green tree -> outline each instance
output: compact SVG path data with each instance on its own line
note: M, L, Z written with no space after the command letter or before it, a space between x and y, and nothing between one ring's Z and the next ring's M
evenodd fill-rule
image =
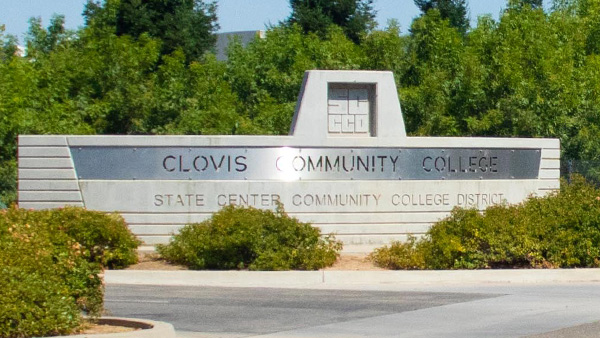
M361 37L370 31L376 26L375 17L375 12L373 8L373 0L290 0L292 11L287 23L296 23L300 25L305 33L312 32L317 33L320 37L325 37L329 26L333 24L341 27L348 38L357 43L360 41Z
M573 6L576 10L578 15L581 20L582 27L585 27L587 38L585 49L587 54L600 54L600 1L592 0L578 0Z
M4 34L5 30L5 25L0 24L0 62L7 61L13 57L19 52L18 47L18 40L15 36L10 34L6 35Z
M35 69L32 63L15 54L16 48L16 38L3 35L3 27L0 27L0 71L0 208L10 204L16 200L16 182L17 174L16 151L17 137L26 125L31 123L35 117L30 105L37 100L36 96Z
M384 30L377 30L367 35L361 44L361 48L364 54L369 56L363 59L364 61L361 66L362 69L377 70L392 70L396 75L396 82L399 84L401 77L400 75L406 72L410 60L407 53L407 47L410 37L401 35L399 26L396 20L392 20Z
M50 24L47 29L43 29L41 18L31 18L29 21L29 28L25 39L27 56L30 58L37 58L44 54L47 54L61 44L66 43L72 38L73 33L68 31L64 28L65 19L63 15L53 15Z
M414 20L411 29L411 36L407 46L407 58L409 63L403 74L399 74L401 81L400 92L403 103L404 116L408 132L423 135L461 135L460 120L451 114L453 103L453 92L457 84L457 78L460 74L463 62L465 41L454 27L450 26L449 21L442 19L440 12L434 9L429 11L424 15Z
M423 14L427 13L429 10L436 9L440 12L442 18L449 20L451 26L459 30L462 34L466 33L469 27L469 21L467 15L467 7L466 0L414 0L415 5L421 10Z
M151 112L146 121L149 130L153 133L168 134L202 135L213 134L225 135L238 133L239 126L245 124L244 118L238 114L238 101L229 84L224 78L225 64L217 61L214 55L208 55L200 62L195 62L186 67L183 52L178 51L169 56L165 56L157 72L154 98L155 102Z
M218 28L215 3L198 0L107 0L102 3L89 0L84 11L87 24L103 28L114 27L114 32L118 35L129 35L137 39L144 34L160 39L162 43L161 54L166 55L180 48L184 51L188 63L195 60L199 60L202 55L213 48L216 41L215 33Z
M92 32L97 35L96 38L100 38L100 36L115 33L117 21L117 15L120 4L120 0L105 0L102 2L94 0L88 0L84 8L83 15L86 29L88 35Z
M278 26L268 31L265 39L257 39L245 48L238 44L229 49L226 78L242 104L240 114L254 121L261 129L244 131L243 133L288 134L294 109L305 71L311 69L359 69L364 62L364 57L359 46L348 39L340 27L334 25L329 28L325 37L321 38L314 33L304 34L299 24Z
M75 67L82 72L77 76L73 78L71 93L75 95L76 102L80 103L79 110L96 133L121 134L149 134L145 121L151 113L155 91L155 76L154 72L160 59L160 41L145 34L135 41L129 35L121 36L109 35L101 39L85 36L81 37L84 47L75 52L82 54L80 60Z
M543 0L509 0L509 8L519 8L528 7L534 9L539 9L543 8Z

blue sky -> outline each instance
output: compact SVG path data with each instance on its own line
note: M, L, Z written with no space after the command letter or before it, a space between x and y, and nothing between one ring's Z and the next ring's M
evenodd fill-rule
M66 15L66 28L74 29L84 24L81 14L87 0L0 0L0 24L6 25L6 33L16 35L22 42L23 35L27 30L29 17L41 17L46 27L53 13ZM287 17L290 11L288 0L218 0L218 11L219 23L221 27L220 32L263 29L270 24L275 24ZM412 20L419 12L412 0L375 0L375 6L378 13L377 20L382 28L390 18L397 19L401 25L402 32L406 32ZM490 14L496 19L508 0L470 0L469 5L471 19L474 24L478 15L485 14Z

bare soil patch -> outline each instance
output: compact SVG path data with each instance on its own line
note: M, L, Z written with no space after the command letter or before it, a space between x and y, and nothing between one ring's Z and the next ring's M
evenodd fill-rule
M385 269L375 266L373 262L368 259L366 254L342 254L333 266L324 269L322 270L366 271L372 271L385 270ZM126 270L165 270L169 271L178 270L190 270L186 267L181 265L172 264L160 258L157 253L146 253L139 253L139 261L138 263L127 268Z
M118 333L134 331L139 330L138 328L113 325L104 324L88 323L82 330L74 334L77 335L88 334L99 334Z
M150 253L146 252L138 253L139 260L137 264L129 266L126 270L166 270L170 271L177 270L189 270L187 267L180 265L170 263L160 258L159 254L152 252Z
M324 270L354 271L380 271L385 269L378 267L370 260L368 258L366 254L342 254L333 266L323 269Z

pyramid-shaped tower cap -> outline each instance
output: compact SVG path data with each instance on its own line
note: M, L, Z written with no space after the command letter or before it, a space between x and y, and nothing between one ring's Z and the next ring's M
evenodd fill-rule
M354 71L310 70L305 73L290 133L292 137L308 140L312 143L329 138L344 137L372 137L384 140L398 140L406 138L406 132L393 74L389 71Z

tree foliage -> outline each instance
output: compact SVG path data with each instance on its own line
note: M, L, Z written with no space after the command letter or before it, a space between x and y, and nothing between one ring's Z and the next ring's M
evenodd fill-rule
M316 33L323 38L331 25L336 25L342 28L347 37L356 43L360 41L361 37L371 31L375 26L375 12L373 8L373 0L290 0L292 12L288 20L289 24L298 23L305 33Z
M125 0L115 1L107 0L102 4L90 0L86 6L85 13L88 22L97 20L99 25L106 27L114 26L115 31L118 36L128 35L136 39L145 34L160 40L162 44L161 49L162 54L170 54L178 49L182 49L188 62L194 60L199 60L203 54L213 48L216 41L215 32L218 28L215 3L207 3L201 0Z
M5 25L0 24L0 61L4 62L13 57L18 53L18 41L16 37L12 35L5 35Z
M519 8L528 7L534 9L539 9L543 7L543 0L509 0L509 7L514 8Z
M61 16L55 16L46 28L38 19L32 19L26 39L27 50L23 56L18 55L16 38L0 33L0 203L14 202L16 183L16 138L21 134L287 134L304 74L308 69L347 69L390 70L394 72L408 134L429 135L527 137L555 137L560 139L563 159L600 160L600 14L600 0L555 0L550 10L511 1L498 20L482 15L476 25L462 34L438 7L429 10L413 21L408 34L403 34L395 21L383 29L361 32L359 45L349 36L343 25L331 24L318 31L308 31L299 23L288 22L269 28L264 39L257 39L245 47L235 43L229 48L227 61L221 62L209 53L192 62L183 47L165 52L163 40L147 32L134 36L116 33L120 0L105 0L101 3L89 2L86 8L86 26L76 31L64 30Z
M430 10L435 9L439 11L442 18L448 20L451 26L456 28L460 33L465 34L469 27L469 23L466 0L414 0L415 5L425 14ZM537 1L539 0L532 0Z
M51 19L50 26L46 29L43 28L41 18L31 18L29 21L29 28L25 40L27 48L27 57L34 58L47 54L58 47L61 44L66 42L70 38L71 32L67 32L64 27L65 19L63 15L54 15Z

